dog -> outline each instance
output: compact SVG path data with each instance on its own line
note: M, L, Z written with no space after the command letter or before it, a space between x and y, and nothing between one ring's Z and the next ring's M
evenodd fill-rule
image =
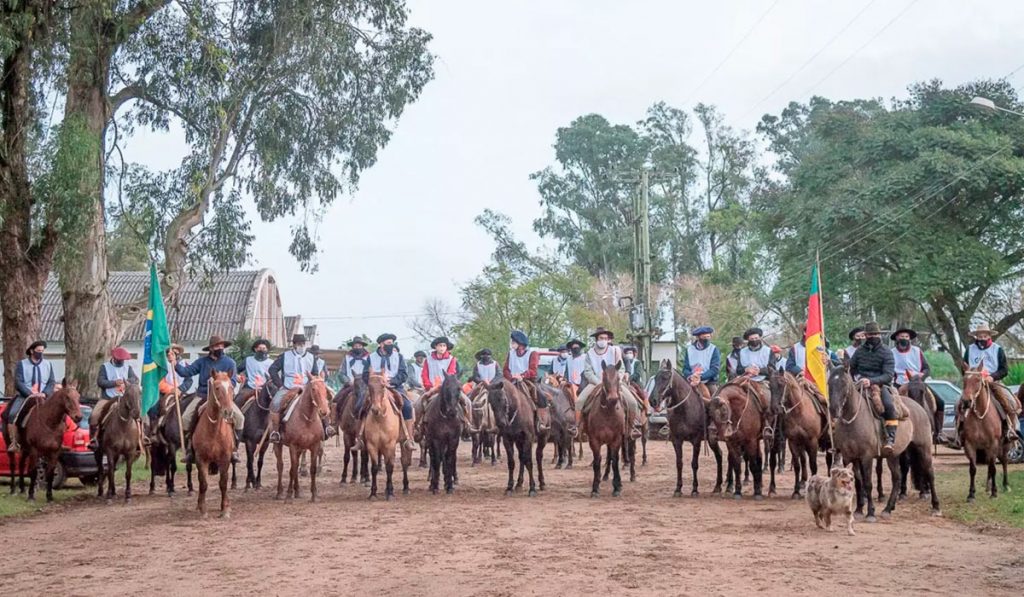
M846 518L848 535L855 535L853 527L853 517L855 490L855 479L852 463L844 468L836 467L831 470L829 477L815 475L809 481L807 487L807 502L810 507L817 526L828 531L833 531L831 518L833 514L844 514Z

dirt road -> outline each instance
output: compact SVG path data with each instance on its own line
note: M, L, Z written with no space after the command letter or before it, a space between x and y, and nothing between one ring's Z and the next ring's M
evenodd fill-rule
M652 595L830 594L916 592L944 595L1019 595L1024 561L1020 532L981 533L944 519L932 518L916 499L900 505L892 521L856 525L857 537L817 530L804 502L790 501L792 474L783 475L780 496L759 502L711 496L712 462L704 462L700 477L704 494L699 498L673 498L674 470L671 447L664 442L651 442L649 463L615 500L606 486L600 499L589 499L590 458L570 472L547 467L548 488L538 498L504 497L505 465L470 468L468 443L460 448L461 485L454 496L428 494L425 470L412 469L412 494L391 502L367 502L368 490L360 485L339 487L340 449L330 446L320 503L274 501L269 491L233 494L234 518L197 520L194 498L139 497L129 506L89 502L57 507L40 515L2 524L4 545L19 554L19 564L9 567L3 583L10 594L197 594L534 595ZM275 477L271 459L264 482L271 486Z

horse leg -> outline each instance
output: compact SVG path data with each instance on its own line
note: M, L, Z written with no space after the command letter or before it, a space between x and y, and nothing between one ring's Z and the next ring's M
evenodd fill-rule
M192 475L194 466L192 462L188 462L185 467L186 471L187 493L188 496L192 496L194 492L193 479Z
M255 473L255 445L251 442L247 440L245 443L246 455L246 475L245 492L256 488Z
M46 495L46 500L48 503L53 501L53 483L56 465L56 455L46 459L45 464ZM993 468L993 486L995 482L994 475L994 465Z
M601 454L600 445L595 445L594 440L591 440L591 448L593 456L593 460L592 464L593 470L593 479L591 497L595 498L599 496L599 492L601 477Z
M230 499L228 489L228 482L227 469L230 462L230 456L221 462L219 468L219 486L221 499L220 502L220 517L224 519L229 519L231 515L230 504Z
M513 457L514 453L511 439L503 435L502 437L502 441L504 445L508 468L508 480L506 492L506 495L510 496L513 495L515 462Z
M965 454L969 462L969 491L967 499L968 504L975 501L975 481L977 469L977 456L976 452L972 446L968 446L965 442L964 449Z
M369 486L369 456L367 450L362 450L360 453L360 479L364 486Z
M408 495L410 492L409 485L408 470L411 463L411 450L410 450L403 446L401 449L401 460L403 480L403 495Z
M863 482L864 486L864 495L867 513L865 521L873 523L877 521L875 514L875 507L872 492L872 466L874 458L869 457L861 460Z
M391 501L395 498L393 481L394 463L394 450L390 449L385 458L385 468L386 478L385 497L386 501Z
M567 438L565 444L565 449L567 461L565 468L567 470L571 470L574 465L574 458L575 452L571 435L567 435Z
M132 500L131 488L132 478L133 459L130 456L125 458L126 465L125 478L125 504L130 504Z
M434 445L434 440L430 439L427 450L429 454L429 470L428 474L429 480L429 488L432 494L437 495L439 492L439 479L441 464L441 457L438 451Z
M899 492L898 499L903 500L907 498L907 493L908 477L910 476L910 472L909 450L904 450L904 452L899 455L898 463L899 471L899 478L898 482L899 486ZM919 481L915 479L915 482L919 483Z
M380 468L379 458L378 458L376 453L371 452L369 456L371 471L371 477L370 492L368 499L372 500L377 497L377 479Z
M208 486L208 481L207 477L208 469L207 463L203 462L202 460L198 460L197 470L198 474L199 489L197 503L197 508L202 518L207 518L207 514L205 502L206 494Z
M604 481L608 481L611 471L611 454L612 448L608 445L607 450L606 462L602 480Z
M886 506L883 510L882 514L883 518L889 518L896 505L899 495L900 488L902 463L900 457L901 456L894 456L886 459L890 471L890 475L892 486Z
M108 502L116 497L115 476L116 467L119 461L119 456L116 452L112 451L107 454L109 465L107 469L107 498Z
M315 503L318 499L317 474L323 464L321 462L323 446L318 442L311 452L309 464L311 503ZM390 474L389 476L389 486L390 484Z
M515 447L519 455L519 470L517 479L516 488L518 490L522 489L524 482L526 472L524 467L525 459L523 452L524 446L524 440L518 439L515 444Z
M237 484L236 465L233 461L230 464L231 473L230 484L230 488L233 490L237 489Z
M294 446L289 446L289 483L286 495L286 499L299 498L298 484L299 486L299 470L302 450Z
M443 462L445 470L445 492L449 495L453 494L456 483L456 472L457 468L456 457L458 443L460 440L458 435L450 440L444 451L443 458Z
M613 476L612 480L613 488L612 497L620 497L622 492L622 480L620 470L620 464L618 450L615 450L612 456L613 464L612 462ZM631 466L632 468L632 461Z
M875 458L875 471L877 480L877 484L878 500L880 501L886 498L883 489L883 463L881 458Z
M735 484L733 491L734 499L741 499L742 493L742 473L743 459L737 448L730 446L728 455L730 471L734 478Z
M763 499L762 491L763 477L763 470L764 458L760 443L755 440L754 449L754 453L752 469L754 480L754 499L759 500Z
M635 482L636 478L636 440L631 439L627 446L629 453L628 457L630 468L630 482Z
M276 464L278 476L277 487L277 492L275 498L279 500L283 498L284 494L283 481L283 449L280 443L274 445L274 449L276 458Z
M642 457L642 461L641 465L645 467L648 461L647 446L648 437L647 439L647 429L645 424L645 429L643 434L641 435Z
M104 486L106 479L106 471L104 465L104 453L102 449L98 448L94 452L97 468L97 498L103 498L104 494ZM12 492L13 490L13 482L12 484Z
M716 460L716 482L712 492L714 494L720 494L722 490L723 475L722 467L723 463L722 453L719 445L716 443L710 444L710 448ZM691 443L695 454L694 457L699 460L699 456L701 440L699 439ZM696 467L694 471L696 474Z
M862 468L858 460L854 464L855 487L856 503L856 509L854 514L860 519L863 518L865 502L864 497L864 484L862 472Z
M804 460L803 462L804 455L801 447L791 444L789 450L791 461L793 466L794 478L794 486L792 499L799 499L801 496L801 490L803 474Z
M1002 468L1002 483L1004 492L1010 492L1010 487L1008 481L1008 456L1005 450L1004 450L1000 459ZM934 495L934 487L932 492Z
M683 462L683 446L682 441L676 438L672 438L672 441L675 454L675 460L677 476L677 481L674 493L674 497L681 497ZM696 487L695 485L692 492L696 492ZM694 481L696 484L696 475L694 475Z
M996 451L991 451L988 459L988 470L987 477L991 492L990 497L995 499L997 495L996 458L997 460Z
M768 494L770 496L776 496L776 488L775 477L776 469L779 465L779 452L777 445L773 445L768 454L770 480Z
M536 449L536 455L535 459L536 463L538 482L538 487L541 492L545 489L545 484L543 470L543 451L546 445L546 437L543 436L538 438Z
M175 494L175 483L176 473L178 469L176 455L177 450L171 449L168 459L168 472L166 478L166 491L169 498Z

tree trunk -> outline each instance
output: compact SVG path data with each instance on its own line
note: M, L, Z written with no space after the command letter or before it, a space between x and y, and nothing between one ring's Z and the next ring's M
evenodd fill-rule
M70 14L71 46L68 70L68 91L65 109L64 124L80 128L80 133L65 139L80 145L76 151L88 151L88 163L95 167L78 169L76 181L68 187L77 191L77 201L83 211L80 233L74 247L62 252L58 268L62 293L66 348L66 375L78 380L80 387L92 390L95 386L95 375L99 364L120 339L121 333L107 285L108 278L105 242L105 215L103 198L104 148L104 132L110 115L107 94L112 50L104 32L108 26L101 3L89 3ZM71 151L66 147L58 150L58 161L62 150Z

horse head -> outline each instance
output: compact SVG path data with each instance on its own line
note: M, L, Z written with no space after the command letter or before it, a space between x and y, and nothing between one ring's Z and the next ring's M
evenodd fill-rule
M965 409L974 409L980 396L987 385L983 372L983 367L980 363L976 368L968 368L963 375L963 389L961 399Z
M657 412L664 406L668 406L673 390L675 372L673 364L670 359L664 359L655 377L655 384L649 399L651 407Z
M124 393L120 399L123 401L122 406L127 411L124 416L131 420L141 420L141 385L134 383L128 383L125 387Z
M620 389L619 372L622 365L621 361L617 362L614 366L610 365L606 362L602 361L602 386L604 390L601 402L602 406L606 406L611 403L621 400Z
M722 392L713 397L707 407L709 418L714 424L718 439L727 440L734 434L735 430L731 419L732 415L731 407L727 400L722 397Z
M69 417L77 424L81 421L83 417L80 406L80 397L77 380L64 380L61 389L54 394L54 397L59 396L61 406L65 414Z
M309 393L311 401L321 417L327 417L330 409L327 386L324 380L321 376L317 375L308 374L307 382L303 390L304 393Z
M384 415L389 407L388 401L390 397L388 394L388 383L385 374L373 373L369 375L368 388L371 412L376 416L380 417Z
M515 411L509 396L511 389L505 386L510 383L503 378L499 377L490 384L487 389L488 394L487 398L493 412L496 425L502 430L511 423L515 415Z
M226 419L230 419L232 415L233 395L232 376L227 372L215 372L209 383L209 387L221 418Z
M789 381L785 373L770 369L768 377L770 393L770 413L775 414L782 413L784 406L784 396L789 386Z
M832 419L839 419L847 403L855 393L855 385L850 372L849 360L846 360L841 367L836 367L829 373L828 378L829 409Z
M439 407L443 416L449 418L457 416L459 402L461 398L461 386L457 377L446 373L442 382L439 392L441 401Z

